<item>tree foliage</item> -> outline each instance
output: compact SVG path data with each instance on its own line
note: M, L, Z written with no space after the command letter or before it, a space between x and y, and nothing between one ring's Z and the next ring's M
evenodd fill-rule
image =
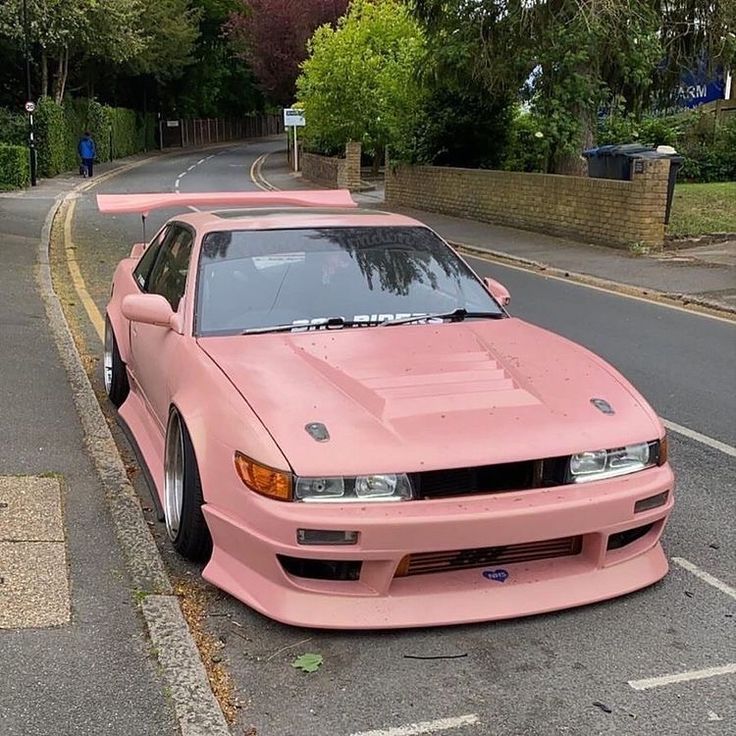
M361 142L365 150L379 156L389 143L400 155L410 146L418 112L423 101L424 91L417 79L418 65L423 57L424 35L407 10L398 0L354 0L347 15L340 20L336 29L326 25L318 28L309 43L310 56L304 63L297 84L299 101L303 104L307 120L306 134L308 143L317 150L328 153L338 153L349 139Z
M131 69L136 72L150 75L160 82L181 76L187 65L191 62L196 42L199 36L199 28L198 24L203 12L201 8L187 0L157 0L153 2L143 2L138 15L142 44L137 53L128 57Z
M24 42L25 19L30 42L41 51L42 96L49 93L49 75L52 74L53 94L58 103L63 99L71 63L80 57L104 59L117 63L133 58L145 48L145 36L138 20L143 7L141 0L26 0L27 14L24 19L23 0L6 0L0 8L0 34L13 39L20 45Z
M414 11L437 44L449 44L462 59L472 59L474 75L491 95L515 93L524 87L531 105L544 121L544 133L550 145L549 165L553 171L570 172L580 166L579 151L593 140L596 115L601 106L614 101L632 111L641 111L655 95L668 91L683 69L705 59L710 66L729 63L734 57L736 0L474 0L413 0Z
M294 101L295 85L300 65L307 55L307 42L316 28L328 23L334 23L346 10L347 0L250 0L241 0L239 12L232 12L225 32L238 49L239 56L248 61L264 92L274 103L288 105Z
M236 50L223 31L232 13L242 10L242 0L41 0L27 0L33 97L51 96L59 103L67 93L94 97L115 107L126 106L144 111L158 109L170 114L209 116L237 115L263 108L264 104L247 63L236 56ZM0 104L19 109L25 97L23 0L0 0L0 59L4 72L0 77Z

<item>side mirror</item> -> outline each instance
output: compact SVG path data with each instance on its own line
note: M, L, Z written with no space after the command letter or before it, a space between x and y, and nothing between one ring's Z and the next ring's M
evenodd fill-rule
M491 295L504 307L509 305L511 300L510 291L498 281L489 277L485 277L483 280L484 285Z
M129 294L123 298L121 307L123 315L130 321L176 329L175 323L177 315L173 311L170 304L163 296L156 294Z
M139 259L145 251L147 246L146 243L135 243L132 247L130 253L130 258Z

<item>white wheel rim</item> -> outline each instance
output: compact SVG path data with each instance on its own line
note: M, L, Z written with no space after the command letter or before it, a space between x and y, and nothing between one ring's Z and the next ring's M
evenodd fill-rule
M112 330L108 321L106 321L105 328L103 360L103 374L106 393L109 395L111 391L113 374L113 341L114 339Z
M172 412L167 430L165 453L164 492L164 511L167 533L171 540L175 540L179 532L181 520L183 500L184 466L184 454L183 437L180 421L176 412Z

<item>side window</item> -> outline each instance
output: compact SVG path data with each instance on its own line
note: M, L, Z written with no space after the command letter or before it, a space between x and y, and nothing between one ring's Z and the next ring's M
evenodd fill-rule
M192 233L186 228L174 225L172 235L167 237L160 251L149 277L147 287L147 292L163 295L169 302L175 312L178 308L179 302L184 293L191 254L193 241Z
M165 240L168 233L172 230L171 226L166 226L150 244L145 251L133 272L134 278L139 287L144 291L147 291L148 280L153 265L162 245Z

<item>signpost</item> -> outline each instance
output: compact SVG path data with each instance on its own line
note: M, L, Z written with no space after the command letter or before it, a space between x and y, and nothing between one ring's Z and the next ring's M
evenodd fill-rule
M298 141L297 128L306 126L304 111L297 108L286 108L283 110L284 120L284 125L286 129L293 128L294 154L294 171L299 171L298 158Z

